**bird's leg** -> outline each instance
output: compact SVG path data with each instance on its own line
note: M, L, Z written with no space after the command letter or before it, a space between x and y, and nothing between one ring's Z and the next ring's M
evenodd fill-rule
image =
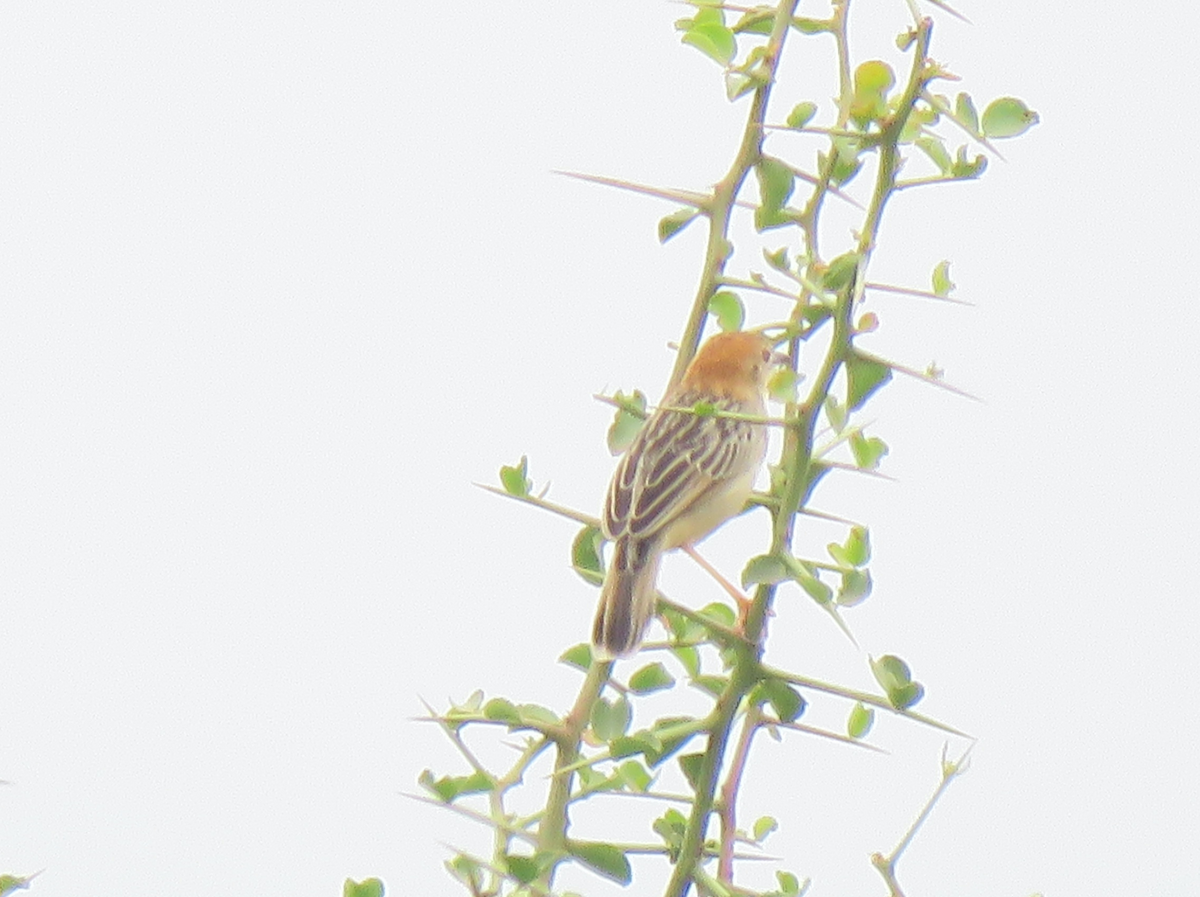
M691 558L721 586L734 601L737 607L737 629L738 633L744 633L746 620L753 601L744 595L738 588L731 583L714 567L701 556L692 544L688 543L680 546L681 550Z

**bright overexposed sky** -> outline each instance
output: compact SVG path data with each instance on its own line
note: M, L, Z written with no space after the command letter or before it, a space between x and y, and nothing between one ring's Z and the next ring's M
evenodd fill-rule
M17 0L0 8L0 639L0 872L34 873L33 895L338 895L344 877L381 876L392 894L461 894L441 867L451 845L487 850L481 829L409 798L421 769L461 773L461 761L434 727L412 719L475 690L566 709L580 677L555 659L588 634L596 593L568 567L574 525L475 488L522 455L555 501L595 513L614 463L603 445L611 410L592 394L637 387L658 398L697 278L701 227L659 246L654 223L674 205L554 175L564 169L701 190L725 172L746 110L725 100L718 68L673 32L688 7L664 2L466 4L281 2L75 3ZM963 2L969 25L937 12L933 51L980 104L1007 93L1026 99L1042 119L976 182L909 192L889 206L871 279L922 286L942 258L970 308L883 295L870 300L882 326L864 345L915 368L934 361L978 403L898 378L863 413L892 449L882 468L893 480L834 476L817 491L815 506L871 525L875 594L849 614L857 649L796 589L782 591L773 629L778 661L813 676L871 688L865 655L900 654L928 690L920 709L977 736L972 770L947 793L899 868L909 894L1002 897L1200 893L1200 721L1191 689L1200 671L1196 363L1200 318L1192 274L1200 186L1191 85L1200 15L1192 5L1014 3ZM942 735L884 718L871 736L881 755L802 737L756 743L741 815L780 818L767 847L823 895L884 892L867 854L890 849L935 785ZM827 40L793 37L773 119L802 98L829 105ZM909 22L903 0L854 0L854 59L899 59L891 39ZM705 553L731 575L765 544L764 516L752 513L712 538ZM683 559L669 558L663 576L673 595L700 605L718 597ZM584 823L615 836L627 806L597 801ZM611 883L575 872L561 883L589 896L623 893ZM812 696L811 722L838 728L846 707ZM809 523L797 545L818 554L839 532ZM777 319L785 309L753 299L753 320ZM806 143L773 145L807 168ZM637 860L638 882L658 882L661 867ZM763 268L749 242L732 269ZM648 825L622 840L654 840Z

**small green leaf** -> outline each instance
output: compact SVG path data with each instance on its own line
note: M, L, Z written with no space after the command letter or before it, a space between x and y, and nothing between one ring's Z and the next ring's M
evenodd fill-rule
M813 102L807 100L796 105L789 114L786 119L786 125L788 128L799 129L803 128L814 118L817 111L817 105Z
M779 160L765 155L755 168L760 188L760 205L755 211L755 225L758 232L791 223L795 218L784 209L794 190L795 174L791 167Z
M618 455L628 448L645 422L647 401L646 396L640 390L636 390L629 396L618 390L612 399L619 405L607 433L607 445L611 454Z
M360 882L347 878L344 883L343 890L343 897L384 897L384 884L379 878L369 878ZM0 895L6 894L4 878L0 877Z
M1040 121L1038 114L1028 108L1024 102L1019 99L1011 97L1004 97L993 101L984 111L981 122L983 135L989 138L1006 138L1018 136Z
M966 92L961 92L956 96L955 107L955 115L959 122L963 125L974 135L979 136L979 116L972 99Z
M628 885L632 879L632 872L630 864L624 852L610 844L599 842L589 842L570 840L568 844L568 852L586 866L605 877L622 885Z
M734 33L748 33L762 35L767 35L771 33L774 21L774 10L769 7L758 7L747 10L733 27Z
M669 214L660 219L657 226L658 239L661 243L665 243L680 232L689 224L699 216L700 212L696 208L685 207Z
M503 722L515 727L522 721L515 705L504 698L497 697L489 700L483 707L484 718L492 721Z
M549 709L540 705L529 703L517 705L522 726L538 730L555 727L561 724L561 720L559 716Z
M632 759L626 761L620 765L619 772L627 787L634 792L644 793L652 782L654 778L642 763Z
M853 526L850 531L844 544L840 545L832 543L827 546L830 554L839 565L858 568L864 566L870 559L869 531L863 526Z
M914 142L934 163L942 174L946 174L950 172L953 163L949 154L940 138L927 135L917 137Z
M466 886L471 893L479 893L483 887L483 876L480 864L472 858L460 854L445 862L445 866L453 878Z
M856 606L868 597L872 589L873 583L869 571L855 570L842 573L842 585L835 602L840 606L845 607Z
M776 875L784 897L797 897L800 893L800 884L798 878L793 873L785 871L777 871Z
M689 645L672 647L671 652L680 662L688 676L693 678L699 675L700 671L700 656L697 648Z
M848 415L846 407L839 402L833 394L827 396L824 407L826 415L832 428L839 433L843 431L846 425Z
M770 398L781 403L791 403L797 401L797 388L802 379L801 375L791 368L786 366L780 366L769 377L767 385L767 391Z
M823 286L827 289L833 291L838 291L847 286L857 272L859 257L857 253L849 252L838 256L829 262L822 279Z
M750 560L743 571L741 580L743 588L758 584L776 584L790 578L789 572L783 561L776 555L759 555Z
M832 161L826 161L824 154L820 155L823 168L827 164L831 180L838 186L845 186L858 173L862 166L862 162L859 158L860 145L857 140L839 136L832 139L832 145L834 150Z
M852 351L848 355L845 362L848 384L846 405L851 412L861 407L872 394L892 379L892 371L887 365L874 359L868 358Z
M690 684L715 697L719 696L725 689L728 685L729 679L725 676L708 674L697 676L692 679Z
M805 17L793 17L792 22L792 27L807 35L812 35L827 32L833 33L834 27L830 21Z
M978 154L972 159L966 158L967 148L964 144L958 148L955 160L950 173L955 177L961 179L970 179L978 177L987 167L987 159L983 154Z
M559 661L569 666L586 671L590 666L593 659L590 645L586 643L580 643L568 649L559 657Z
M879 60L870 60L859 65L854 74L854 93L849 112L852 119L860 128L864 128L871 122L881 120L887 113L887 93L895 84L895 76L890 66Z
M528 461L526 456L522 456L517 465L511 466L502 466L500 470L500 477L502 485L506 492L517 497L527 497L532 487L532 482L527 478Z
M675 684L675 680L660 661L646 665L638 670L629 678L628 687L634 694L643 695L669 688Z
M721 330L727 332L741 330L745 317L745 309L741 298L735 293L731 291L719 291L710 298L709 305L709 313L715 317Z
M697 753L692 754L682 755L678 758L678 762L689 784L694 791L698 790L698 780L705 754Z
M790 271L787 248L783 247L773 252L770 252L764 249L763 254L765 259L770 266L776 270L783 272Z
M601 531L596 527L588 525L581 530L572 543L571 555L573 569L586 581L594 585L602 585L604 578L604 569L601 561L600 548L604 540Z
M880 459L888 454L888 448L885 442L877 437L866 437L860 430L852 433L849 440L850 448L855 460L856 465L862 470L875 470L879 465Z
M699 15L696 20L684 33L681 38L682 42L693 46L723 66L728 65L736 54L736 39L732 31L724 25L717 22L699 22Z
M776 818L769 816L764 816L757 819L753 826L753 841L760 842L770 834L778 829L778 824Z
M632 719L632 709L628 701L623 695L610 702L604 698L600 698L593 704L590 720L593 731L601 741L608 742L626 734Z
M484 793L490 791L494 786L494 780L484 772L476 772L467 776L445 776L435 779L429 770L424 770L418 778L418 783L446 803L450 803L460 796L467 794Z
M933 292L940 297L947 297L956 286L949 278L950 262L947 260L943 260L936 265L932 273L931 279Z
M505 854L504 859L508 874L522 884L527 884L537 878L542 873L544 860L538 856L530 856Z
M872 727L874 720L874 709L867 707L860 702L856 702L847 719L847 733L850 738L860 739L866 736Z
M717 624L728 628L733 626L736 621L735 612L727 605L719 602L715 602L707 605L699 611L700 615Z
M757 689L760 699L770 703L780 721L787 723L795 721L803 712L807 703L797 690L788 683L779 679L764 679L758 684Z
M910 669L904 661L893 655L886 655L870 661L872 673L886 694L890 703L898 709L906 709L919 701L924 693L924 688L920 683L912 681Z
M753 74L739 69L725 72L724 80L727 99L731 102L755 90L763 82Z

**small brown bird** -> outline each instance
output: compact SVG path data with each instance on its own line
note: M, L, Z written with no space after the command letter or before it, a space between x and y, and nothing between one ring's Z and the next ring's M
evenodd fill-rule
M773 341L757 331L718 333L701 346L681 380L646 422L615 470L601 518L604 536L615 544L593 627L593 649L597 659L608 660L637 650L656 605L656 578L663 552L696 543L744 508L767 448L766 426L726 417L668 410L708 403L721 411L757 416L765 416L765 385L771 370L786 358L775 353Z

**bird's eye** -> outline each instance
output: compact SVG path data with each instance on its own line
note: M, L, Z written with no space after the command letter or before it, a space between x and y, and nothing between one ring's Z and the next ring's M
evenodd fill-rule
M770 361L773 353L768 349L764 349L762 352L762 359L765 364Z

